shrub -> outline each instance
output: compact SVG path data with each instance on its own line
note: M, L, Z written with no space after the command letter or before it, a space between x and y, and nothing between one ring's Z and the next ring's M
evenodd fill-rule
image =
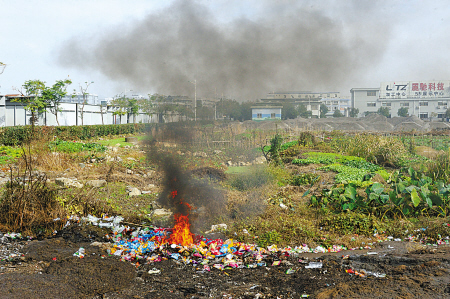
M450 156L448 153L444 153L431 160L428 162L426 174L435 180L441 180L447 182L449 182L450 178Z
M366 215L358 213L349 212L347 213L342 213L338 215L331 215L326 217L320 221L320 225L327 230L338 232L342 234L357 234L361 235L370 236L376 231L382 230L380 223L377 218L372 215Z
M245 191L254 188L260 187L269 182L272 178L272 176L264 166L249 166L248 171L241 173L230 175L229 184L234 188L240 191Z
M12 146L21 145L32 140L47 139L54 137L64 140L84 140L96 137L99 137L111 135L130 134L147 132L155 124L143 123L137 124L104 125L78 126L59 126L55 127L39 126L22 126L8 127L0 129L0 141L2 145Z
M355 156L364 158L367 161L375 164L382 165L386 164L394 166L398 165L400 158L406 154L406 150L402 142L396 138L392 138L374 135L364 134L360 135L357 135L349 139L341 145L343 146L342 151L347 153L347 155Z

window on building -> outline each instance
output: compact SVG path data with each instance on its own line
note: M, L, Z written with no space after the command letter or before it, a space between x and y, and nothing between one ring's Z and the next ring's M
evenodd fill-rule
M441 101L439 101L438 104L438 106L447 106L447 102Z
M420 113L419 116L420 119L427 119L428 117L428 113L427 112L425 113Z
M391 107L391 102L382 102L382 106L385 107Z
M257 118L262 118L262 113L257 113Z
M271 113L271 117L273 120L276 116L276 114L275 113Z
M404 102L399 104L401 105L399 106L404 107L409 107L409 102Z
M367 96L376 96L376 91L367 91Z
M419 106L428 106L428 102L426 101L419 101Z
M376 107L376 102L367 102L367 107Z
M339 103L339 101L333 101L333 105L338 105Z
M441 119L444 118L445 118L445 114L443 113L439 113L437 117Z

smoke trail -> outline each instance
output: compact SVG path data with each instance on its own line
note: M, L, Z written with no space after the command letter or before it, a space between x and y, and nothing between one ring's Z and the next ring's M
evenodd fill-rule
M185 149L191 145L193 129L182 124L177 123L163 125L158 127L158 131L152 133L148 155L148 159L157 165L164 174L164 178L162 183L163 189L159 196L158 201L163 207L171 209L175 214L179 213L185 216L190 214L189 221L195 228L207 224L207 221L216 216L224 213L226 203L225 194L207 181L194 178L189 171L183 168L184 162L182 156L176 153L181 147ZM165 142L177 146L174 148L166 148L161 144Z
M274 90L330 90L338 88L375 63L381 58L388 42L389 30L385 30L378 22L376 8L372 1L355 1L338 8L335 2L317 9L311 8L312 2L285 1L281 6L271 1L259 3L259 11L266 12L253 18L239 17L227 22L219 21L207 7L195 1L175 0L170 7L149 15L129 28L108 32L100 37L73 38L62 47L58 61L65 66L97 70L113 80L123 81L142 90L153 90L161 94L180 95L193 95L193 86L189 81L197 80L198 97L212 97L223 94L242 100L255 100ZM356 16L353 22L339 15ZM357 22L366 17L366 23Z

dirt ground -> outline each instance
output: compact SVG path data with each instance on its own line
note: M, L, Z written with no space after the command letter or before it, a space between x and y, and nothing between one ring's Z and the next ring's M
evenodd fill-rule
M0 260L0 298L195 298L305 298L415 298L450 298L450 247L444 246L426 248L417 244L402 242L384 242L371 249L324 254L309 253L290 256L269 255L263 260L268 266L222 270L211 267L210 273L201 267L189 265L171 259L160 262L138 265L134 262L121 261L118 257L108 255L105 250L105 232L98 228L90 227L72 227L59 233L53 238L38 241L14 240L9 241L9 247L20 246L24 255ZM72 255L81 247L85 248L86 256L81 258ZM305 268L317 262L320 268ZM280 265L273 266L273 261L280 261ZM355 271L366 275L355 275ZM247 262L252 263L250 255Z

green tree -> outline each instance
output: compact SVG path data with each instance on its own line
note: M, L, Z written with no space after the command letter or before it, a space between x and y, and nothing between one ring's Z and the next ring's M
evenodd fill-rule
M286 120L287 119L295 119L299 114L298 110L296 109L295 108L294 104L290 102L283 102L282 105L282 111L281 116L282 114L282 119Z
M129 115L133 116L133 123L135 123L136 115L138 114L140 107L137 99L133 99L127 98L127 111Z
M326 115L328 112L329 111L327 106L326 105L322 103L321 105L320 103L320 118L326 118Z
M164 104L167 98L166 96L158 94L149 94L149 99L142 99L140 102L140 109L150 117L154 114L156 114L158 122L163 122Z
M138 103L140 109L151 118L152 114L154 114L155 107L153 102L151 100L151 95L149 95L149 98L144 98L139 100Z
M271 143L270 147L267 151L265 146L261 145L262 152L267 161L276 165L279 165L281 162L280 156L279 154L283 140L283 138L278 133L271 139L270 143Z
M175 109L176 111L180 116L185 118L186 121L189 118L194 118L194 113L191 108L190 108L185 105L177 105Z
M357 117L359 113L359 109L357 108L350 108L349 111L349 116L352 117Z
M19 91L23 97L13 99L14 102L18 102L24 105L24 109L31 113L30 123L34 126L37 122L39 114L45 112L48 104L42 95L44 90L46 89L45 82L38 80L29 80L24 83Z
M390 112L388 107L380 107L377 112L379 114L384 116L388 118L390 117Z
M340 111L339 109L336 109L333 114L334 119L335 118L342 117L344 116Z
M55 118L58 126L60 125L57 113L61 111L60 107L62 99L67 93L67 87L73 82L67 79L65 80L59 80L51 87L45 87L42 92L42 96L48 107L51 113L55 115Z
M409 112L407 107L403 107L399 108L397 114L399 115L397 116L403 117L407 117L409 116Z
M214 119L214 112L213 108L205 106L197 106L197 119L205 120Z
M312 115L312 111L308 111L307 108L304 104L300 104L297 109L300 117L305 118L310 118Z
M235 100L227 99L221 99L218 104L217 107L218 112L222 115L229 119L233 119L237 120L241 119L242 115L242 112L240 104Z
M124 96L119 96L121 97L114 98L111 102L111 107L112 105L115 109L113 113L111 113L115 116L119 115L119 120L121 124L121 118L122 116L127 114L128 103L128 99Z
M241 116L240 120L243 121L248 120L252 120L252 111L251 106L255 104L252 102L244 102L240 104L241 108Z
M444 118L450 118L450 108L448 109L447 109L444 116L446 117Z

